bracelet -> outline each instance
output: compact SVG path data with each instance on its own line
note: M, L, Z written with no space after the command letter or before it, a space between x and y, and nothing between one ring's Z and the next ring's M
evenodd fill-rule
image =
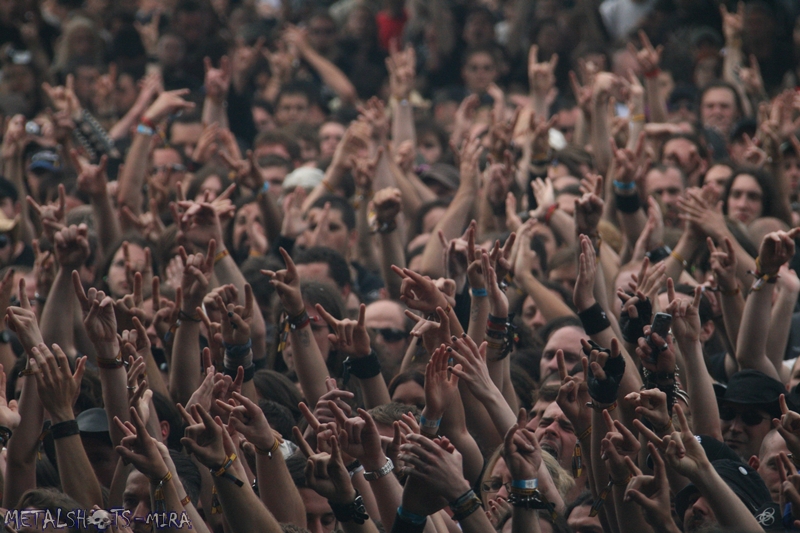
M586 406L591 408L596 411L601 412L604 410L608 411L610 413L614 411L618 407L618 403L619 402L615 401L611 404L604 407L598 402L593 401L588 403L587 401Z
M613 180L613 185L615 189L622 191L631 191L636 189L636 184L634 181L628 182L622 182L617 180Z
M509 495L508 501L513 507L531 510L546 510L550 512L551 517L557 517L555 509L553 505L545 499L543 495L537 490L529 494L523 494L512 492Z
M226 462L222 466L217 469L209 469L212 474L216 477L222 477L230 481L235 484L239 487L243 487L243 482L228 472L228 470L233 464L237 457L236 453L232 453L231 455L227 457Z
M633 475L632 474L628 474L627 478L625 480L621 481L614 481L609 475L609 482L615 486L627 486L630 481L633 477Z
M517 489L530 490L534 490L538 489L538 478L532 478L534 479L520 480L512 480L511 487Z
M166 504L164 490L163 488L164 484L172 479L172 474L168 470L167 474L158 480L151 480L151 483L155 484L156 486L153 497L155 510L157 512L166 512Z
M725 296L734 296L740 294L741 290L741 286L737 283L737 287L733 290L729 290L719 289L720 294L724 295Z
M644 77L650 79L656 78L660 75L661 71L660 67L656 67L651 70L644 73Z
M178 315L181 320L187 320L196 323L201 323L202 319L199 313L195 313L194 315L190 315L181 308Z
M347 504L341 504L328 501L335 517L341 523L353 522L357 524L364 524L369 518L360 493L355 489L356 496L352 502Z
M324 178L321 182L325 189L327 189L330 193L335 194L336 191L334 189L331 185L328 180L324 180Z
M394 465L391 459L387 457L386 463L378 470L364 473L365 480L370 481L374 481L386 476L392 472L394 468Z
M1 442L0 446L5 447L12 436L13 433L11 429L5 426L0 426L0 442Z
M477 288L479 289L473 288L471 290L471 295L474 297L484 297L488 296L487 288L483 287L485 288Z
M637 114L630 117L630 121L633 122L638 122L643 123L646 121L646 117L643 113L641 114Z
M121 354L115 358L106 358L96 357L96 365L101 369L116 369L122 367L124 363Z
M653 428L657 434L661 433L665 433L669 428L673 427L673 422L671 418L670 418L666 424L660 427L655 427Z
M552 204L547 210L544 217L544 223L549 224L552 217L554 213L558 208L558 204Z
M139 122L147 127L148 127L154 130L157 129L157 124L150 119L144 116L142 116Z
M372 348L367 356L358 358L348 357L343 361L343 380L346 385L351 375L363 380L369 379L380 375L381 371L381 365L376 352Z
M601 332L610 327L611 324L605 312L599 303L599 302L586 309L578 313L579 318L587 335L591 336Z
M50 428L50 432L54 440L56 440L76 435L80 433L77 421L78 420L72 419L52 425Z
M152 128L142 123L140 123L137 127L136 132L147 136L152 136L155 134L155 130Z
M215 265L220 261L226 257L230 255L230 253L227 249L223 249L216 254L214 260L214 265Z
M424 415L420 415L420 424L421 430L433 430L428 433L436 434L441 424L442 418L431 420L427 419Z
M190 504L191 504L191 499L189 495L186 495L180 502L183 507L184 505L184 507Z
M226 355L232 358L236 359L241 358L247 355L252 349L252 339L248 339L247 343L243 344L229 344L223 341L223 345L225 349Z
M358 473L364 471L364 467L357 458L356 460L346 466L346 468L351 478Z
M417 526L421 526L425 524L427 520L426 516L416 514L406 510L400 505L397 510L397 516L403 520Z
M670 254L670 256L682 264L683 268L685 269L689 267L689 265L688 261L681 256L676 250L672 250Z
M244 367L243 384L252 380L256 371L256 368L251 359L249 366ZM223 374L232 378L235 379L238 373L238 368L244 365L238 365L234 367L227 366L223 366Z
M449 504L450 508L453 513L452 519L456 521L462 521L482 507L482 503L471 488L463 495L453 502Z
M307 311L304 309L300 314L287 318L288 326L293 330L301 329L310 323L310 318Z
M281 440L274 435L274 440L273 444L270 448L266 450L254 445L255 451L260 455L266 455L270 459L272 459L273 454L278 450L281 444Z

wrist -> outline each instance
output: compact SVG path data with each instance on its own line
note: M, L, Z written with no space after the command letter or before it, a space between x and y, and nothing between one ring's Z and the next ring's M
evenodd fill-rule
M71 409L67 410L66 409L62 411L48 411L50 415L51 421L53 425L64 422L67 422L75 419L74 414Z
M366 472L376 472L380 470L387 462L387 457L382 452L378 455L370 456L366 455L360 458L359 459Z

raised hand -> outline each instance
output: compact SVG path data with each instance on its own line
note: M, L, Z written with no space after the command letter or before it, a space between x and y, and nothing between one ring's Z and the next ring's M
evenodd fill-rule
M403 279L401 286L401 294L400 299L411 309L420 311L427 315L432 315L438 306L449 311L451 308L445 296L436 286L434 282L430 277L421 275L416 272L409 269L401 269L392 264L392 270Z
M272 278L270 282L275 288L279 296L284 309L291 317L300 315L305 308L302 296L300 292L300 278L298 274L294 263L286 250L280 247L280 252L287 268L276 272L264 270L261 273Z
M73 285L84 316L84 326L90 339L103 357L115 357L120 353L117 332L117 323L112 298L105 295L104 291L99 291L92 287L87 294L84 290L78 272L73 270L72 277Z
M78 179L77 184L79 190L93 197L103 196L108 194L107 190L108 180L107 174L108 158L106 155L102 156L98 165L89 164L79 157L77 151L73 149L69 153L73 166L78 173Z
M21 278L19 282L19 293L20 307L7 307L6 320L10 329L15 332L29 357L33 348L43 343L42 335L38 323L36 315L33 311L27 296L24 278Z
M721 247L717 248L711 238L707 238L707 243L710 254L709 262L719 288L722 292L731 292L739 289L739 284L736 275L737 262L733 245L730 239L726 236L723 241Z
M800 233L800 228L794 228L788 232L780 231L769 233L763 238L756 263L759 275L767 275L769 276L777 274L781 266L794 256L795 248L794 238Z
M644 337L640 337L637 342L636 354L640 358L643 367L652 372L673 372L675 367L676 357L672 339L669 335L666 339L662 337L657 333L652 332L652 328L648 325L643 328Z
M723 31L726 42L726 46L735 46L741 49L741 38L744 24L745 4L742 0L737 3L737 12L729 12L726 5L720 2L720 11L723 23Z
M446 347L443 343L435 350L426 366L425 379L425 410L426 418L433 420L441 419L458 393L458 376L451 372L448 364L449 354Z
M321 453L310 455L306 465L305 473L307 485L323 497L334 503L345 505L353 502L357 495L352 483L351 478L343 459L339 441L336 436L332 436L329 440L331 450L330 454L326 453Z
M576 434L581 435L592 425L592 412L586 407L592 400L588 390L588 384L586 380L588 376L588 360L585 356L581 358L584 379L574 376L569 376L565 363L563 351L559 349L556 353L557 361L561 383L556 402L575 429Z
M133 465L138 470L150 479L157 481L163 479L169 471L168 467L158 448L158 441L148 434L145 421L139 415L136 409L130 408L131 422L122 422L118 417L114 417L114 422L121 431L124 436L116 448L117 452L124 461Z
M585 339L581 339L584 352L589 351L589 373L587 379L589 393L595 403L604 404L612 404L616 401L617 393L623 377L625 368L625 359L621 356L619 342L616 338L612 338L610 350L597 349L596 345L592 347Z
M671 300L667 312L672 315L672 322L671 327L674 335L678 342L694 343L699 341L699 337L701 329L701 325L699 313L699 307L702 296L702 287L698 286L695 289L695 293L692 302L687 302L684 300L675 297L674 285L671 278L668 281L668 293Z
M218 243L220 252L223 244L220 216L233 211L235 207L229 206L219 211L213 203L186 201L179 201L178 207L185 210L179 218L180 222L179 239L186 239L198 249L202 250L212 240Z
M782 394L779 399L782 414L780 419L772 419L772 426L777 430L784 439L790 452L796 457L800 457L800 414L789 409L787 405L785 395Z
M420 338L426 350L431 354L440 344L449 344L451 340L450 320L448 315L445 314L441 307L437 307L436 312L436 316L439 321L435 321L432 316L430 319L425 319L415 314L408 310L403 311L410 320L417 322L409 333L410 336Z
M585 235L581 235L579 240L581 251L579 258L579 263L578 274L574 288L573 298L576 307L579 311L583 311L593 306L596 301L594 295L594 286L597 273L597 264L595 251L590 239Z
M397 44L397 40L391 40L390 45L389 56L386 60L386 66L389 73L390 90L391 96L398 101L407 100L414 87L416 56L414 48L409 43L404 50L399 50Z
M613 420L607 410L603 410L603 417L606 424L607 432L601 443L601 458L605 460L608 466L609 471L615 481L620 482L626 479L629 474L625 458L636 458L640 450L641 446L638 440L628 428L618 420Z
M186 424L185 435L181 440L181 444L200 461L200 463L209 468L218 469L226 462L227 455L223 441L223 434L225 430L219 417L215 419L201 406L196 404L191 407L191 414L178 403L178 408Z
M405 506L406 496L412 488L423 489L414 492L421 492L418 497L425 497L428 501L427 505L435 507L443 500L444 505L439 505L440 509L449 502L454 501L469 490L469 484L463 477L461 455L446 438L432 440L424 436L413 434L408 436L409 443L400 446L402 451L399 457L405 464L404 471L409 474L410 478L421 483L406 487L403 497L403 501Z
M59 198L57 203L48 205L40 205L30 196L27 197L27 201L32 210L36 213L43 227L44 234L52 243L55 232L62 228L66 221L66 214L65 210L66 200L66 193L63 184L58 185Z
M43 406L49 413L54 424L65 421L74 419L73 406L79 394L81 381L85 370L86 357L79 358L76 362L76 367L74 375L70 369L67 357L58 345L53 344L53 352L43 343L31 349L30 368L36 378L37 390Z
M668 444L665 453L666 463L678 473L692 481L703 475L712 467L703 448L691 431L681 406L676 403L674 410L678 417L680 430L673 433L663 440Z
M184 267L183 276L181 284L184 312L190 315L194 315L197 307L201 305L204 298L208 291L214 268L214 263L216 251L216 241L212 240L208 243L207 255L200 253L188 255L182 247L179 250Z
M190 89L180 89L178 90L162 92L144 113L143 118L155 124L157 124L167 117L180 111L193 109L196 105L192 102L185 101L183 97L190 93Z
M637 415L647 418L654 428L655 432L658 436L664 436L671 433L673 428L671 418L667 408L667 399L666 394L657 388L645 389L639 392L633 392L626 395L625 400L630 404L635 406L635 411Z
M391 187L387 187L376 192L371 202L371 211L375 211L376 220L379 228L396 226L396 220L402 209L402 195L399 189Z
M142 307L144 302L143 291L143 279L141 274L138 272L133 275L132 292L117 300L114 304L114 309L117 320L117 325L118 331L129 330L134 329L133 319L136 318L142 322L148 322L146 314Z
M358 320L347 319L337 320L324 309L320 304L316 304L316 310L325 321L333 332L328 334L328 338L332 346L346 354L356 357L366 357L371 351L369 335L365 326L365 318L366 306L362 303L359 309L359 313Z
M218 104L222 104L227 96L231 80L231 65L227 56L223 56L220 60L220 64L219 68L214 68L211 59L208 57L204 58L205 77L204 84L207 97Z
M646 521L654 527L671 524L673 520L670 511L670 489L664 462L654 443L648 443L648 448L654 464L654 476L643 475L630 458L626 458L629 472L633 477L629 483L624 496L626 502L635 502L641 507Z
M525 427L527 418L525 410L521 409L518 415L518 422L509 429L504 438L504 459L513 480L528 480L538 478L542 459L542 451L538 441L533 431Z
M486 360L486 342L482 343L480 347L465 333L461 338L452 338L453 345L447 348L447 354L459 364L451 368L451 372L464 382L476 398L489 398L496 388L490 376Z
M664 47L660 45L654 48L645 31L640 30L638 35L642 46L642 50L637 50L633 43L628 42L628 50L633 57L635 57L638 64L640 73L646 76L651 75L658 72L660 62Z
M553 54L548 62L538 62L538 45L532 45L529 51L528 60L528 74L530 91L535 96L541 98L546 98L548 94L555 86L555 69L558 63L559 58L558 54Z
M278 433L271 428L262 410L253 401L235 391L232 395L233 400L226 402L216 399L216 405L229 414L228 426L238 432L249 442L255 446L260 453L267 454L272 450L276 442L282 442Z
M575 212L574 216L576 232L592 236L597 236L597 228L603 213L604 203L601 197L603 179L597 180L595 191L592 193L586 193L579 199L575 199Z
M245 305L243 306L232 303L225 304L221 296L217 293L214 298L217 307L223 312L222 321L222 335L224 342L230 345L246 345L251 339L251 332L254 313L254 297L251 284L245 284ZM199 307L196 312L200 313L202 311Z

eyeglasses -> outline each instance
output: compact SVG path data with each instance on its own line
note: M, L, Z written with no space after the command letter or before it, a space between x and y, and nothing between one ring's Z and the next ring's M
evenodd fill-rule
M738 416L746 426L755 426L761 424L764 420L769 420L756 411L750 410L745 410L741 411L729 406L720 407L719 414L722 421L733 421Z
M404 330L397 328L371 328L378 334L380 334L387 343L391 343L398 342L404 340L408 337L408 333Z
M167 165L160 165L153 168L152 173L155 174L169 171L174 172L185 172L187 169L185 165L181 164L169 164Z
M484 493L498 493L501 487L505 487L507 492L510 492L511 483L509 482L504 483L496 479L481 483L481 491Z

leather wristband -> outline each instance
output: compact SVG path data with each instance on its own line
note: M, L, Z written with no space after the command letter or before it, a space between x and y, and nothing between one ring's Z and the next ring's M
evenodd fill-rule
M631 214L635 213L641 208L641 202L638 194L628 195L622 195L615 192L615 200L617 209L622 213Z
M357 524L364 524L369 518L360 493L356 490L356 496L352 502L348 504L340 504L329 501L328 502L337 520L341 523L353 522Z
M375 351L371 350L368 356L356 358L349 357L343 362L344 370L343 381L347 383L351 375L361 379L368 379L377 376L381 373L381 367L380 362Z
M80 433L77 421L78 420L72 419L52 425L50 428L50 432L54 440L56 440L76 435Z

